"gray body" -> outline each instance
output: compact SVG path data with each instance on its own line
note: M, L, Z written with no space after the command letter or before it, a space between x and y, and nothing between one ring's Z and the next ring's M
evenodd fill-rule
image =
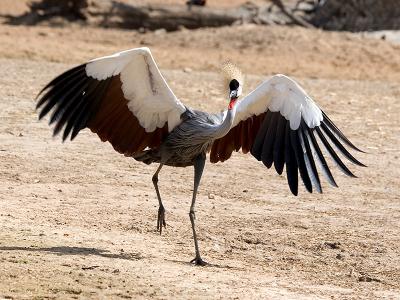
M212 114L188 108L181 116L182 123L175 127L166 138L158 149L146 150L139 154L134 156L135 159L149 164L154 162L169 166L180 167L192 166L199 155L205 156L210 149L215 140L225 135L229 130L232 123L232 111L227 114L227 118L224 119L224 113L220 113Z

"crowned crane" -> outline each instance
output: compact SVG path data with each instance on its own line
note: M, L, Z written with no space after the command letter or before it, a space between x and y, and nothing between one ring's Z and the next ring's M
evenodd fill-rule
M195 206L196 196L208 153L212 163L223 162L230 158L233 151L249 152L269 169L273 164L278 174L282 174L285 164L289 188L294 195L298 194L298 173L309 192L315 191L322 193L321 183L317 169L317 164L329 183L337 186L320 147L321 143L333 160L346 175L355 177L338 156L331 144L350 161L360 166L365 166L350 154L343 144L360 152L307 94L293 79L283 75L276 75L263 82L252 92L240 100L243 82L240 71L233 64L227 64L224 69L228 80L226 86L228 106L223 112L210 114L187 107L175 96L160 72L148 48L136 48L93 60L73 68L60 75L47 84L39 94L37 106L40 110L39 120L52 111L49 123L54 124L54 135L62 132L63 141L69 137L72 141L82 129L87 128L98 135L103 142L108 141L117 152L147 164L158 163L158 167L152 178L159 205L156 229L161 233L166 224L164 208L158 186L158 176L163 166L183 167L194 166L194 188L189 212L195 248L195 257L191 262L197 265L205 265L201 257L195 227Z

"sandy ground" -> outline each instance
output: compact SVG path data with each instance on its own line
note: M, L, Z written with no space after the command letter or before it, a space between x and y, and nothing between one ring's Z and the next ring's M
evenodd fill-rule
M387 42L344 33L326 33L315 30L256 26L145 34L126 31L83 28L69 25L62 28L10 26L0 25L0 257L0 298L29 299L219 298L258 299L400 299L400 122L398 115L400 108L400 47ZM198 197L197 222L201 249L210 266L199 268L188 263L193 256L193 245L188 214L191 194L193 169L164 168L160 176L160 186L167 212L167 228L161 236L156 232L157 201L150 178L156 167L143 165L115 153L109 144L101 143L96 136L85 130L73 143L61 143L57 137L53 139L46 122L37 122L34 98L42 86L53 77L74 64L121 49L145 45L150 47L175 93L188 105L212 112L224 108L227 103L219 89L220 78L216 70L222 61L231 58L247 73L245 91L249 91L268 75L277 72L286 73L297 78L330 116L356 144L369 153L358 156L369 168L352 168L360 178L351 180L334 170L340 189L330 188L324 180L324 195L308 194L302 187L298 198L290 194L285 177L276 175L274 170L267 170L250 156L239 153L223 164L207 165Z

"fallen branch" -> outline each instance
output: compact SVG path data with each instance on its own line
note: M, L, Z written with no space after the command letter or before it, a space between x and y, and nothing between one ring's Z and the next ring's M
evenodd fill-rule
M294 22L294 24L302 26L308 28L315 28L315 26L309 23L303 19L295 15L286 9L285 5L283 4L281 0L271 0L271 2L279 8L282 12L285 15L289 18Z

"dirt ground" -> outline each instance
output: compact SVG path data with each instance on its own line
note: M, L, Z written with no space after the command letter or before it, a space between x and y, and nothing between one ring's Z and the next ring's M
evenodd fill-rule
M97 29L68 25L60 28L12 26L2 24L0 28L0 206L0 299L127 299L132 298L193 299L400 299L400 117L400 46L354 34L326 32L296 28L248 26L167 33L161 32L141 34L130 31ZM61 143L60 138L52 138L47 122L37 122L34 98L41 87L56 75L77 63L116 51L141 46L149 46L173 90L185 104L211 112L222 109L228 104L219 86L218 66L227 59L235 61L247 74L245 92L249 92L268 75L279 72L295 77L356 145L369 153L357 155L369 168L352 167L359 179L349 179L334 169L339 188L330 188L324 180L324 195L308 194L302 186L298 198L290 194L285 178L266 168L249 155L238 153L225 163L207 164L200 188L197 205L197 225L203 258L211 264L206 267L195 267L188 263L193 257L193 243L188 213L192 189L193 169L163 168L160 177L160 188L167 211L167 227L161 236L156 231L157 202L151 179L156 166L146 166L116 153L111 147L86 130L73 142Z

